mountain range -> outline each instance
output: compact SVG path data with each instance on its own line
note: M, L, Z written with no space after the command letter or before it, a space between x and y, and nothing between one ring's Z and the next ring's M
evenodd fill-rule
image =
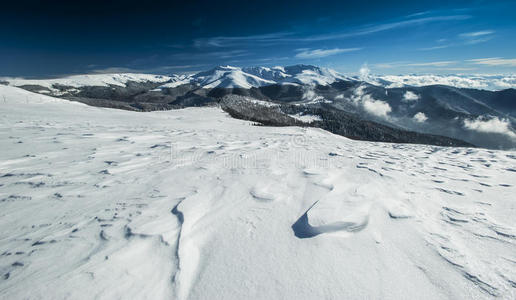
M188 75L110 74L78 75L63 78L34 80L15 78L0 78L0 83L19 87L33 92L67 99L97 106L146 111L221 104L227 112L236 117L255 121L261 124L282 126L295 125L319 127L332 132L357 139L390 142L422 143L439 145L476 146L498 149L516 148L516 89L510 88L516 84L516 77L506 76L470 76L452 75L448 76L426 75L384 76L367 75L359 76L347 76L330 69L307 65L295 65L283 67L246 67L219 66L210 70Z

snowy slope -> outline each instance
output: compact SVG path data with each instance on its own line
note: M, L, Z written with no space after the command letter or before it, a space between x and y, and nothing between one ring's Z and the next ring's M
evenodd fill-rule
M125 86L128 81L141 82L166 82L172 79L172 77L161 75L144 74L122 73L117 74L99 74L77 75L62 78L50 79L34 79L12 78L0 78L0 80L6 81L12 86L35 85L46 87L50 89L55 84L74 87L93 86L107 86L112 85L121 86Z
M0 86L0 290L0 299L365 299L434 299L438 298L463 299L514 299L516 295L516 226L515 213L516 153L490 150L357 142L313 128L251 126L249 122L233 119L215 107L143 113L97 108L35 94L13 87Z
M367 81L372 84L377 85L382 85L389 88L412 86L444 85L462 88L467 88L491 90L501 90L511 88L516 88L516 75L376 75L378 76L370 75Z

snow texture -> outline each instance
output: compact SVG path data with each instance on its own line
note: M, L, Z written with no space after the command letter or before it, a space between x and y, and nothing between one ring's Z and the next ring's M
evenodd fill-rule
M1 299L412 299L516 299L516 227L515 210L516 152L353 141L315 128L252 126L250 122L232 119L217 107L211 107L144 113L99 108L28 92L15 87L0 86L0 289Z

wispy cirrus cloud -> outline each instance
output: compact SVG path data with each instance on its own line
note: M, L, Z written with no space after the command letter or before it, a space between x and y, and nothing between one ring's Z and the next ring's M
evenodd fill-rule
M464 42L464 44L468 45L472 45L481 43L486 42L492 39L494 36L495 31L489 30L484 30L480 31L463 33L459 34L459 36Z
M483 30L485 31L481 31L471 32L459 34L459 36L467 38L483 36L490 35L494 33L494 31L488 30Z
M293 32L275 32L277 33L272 33L256 35L242 36L224 36L204 38L198 38L193 41L194 46L198 48L207 47L218 47L237 46L245 44L258 43L274 43L286 39L294 34Z
M412 66L423 67L427 66L432 67L440 67L452 65L457 63L457 61L438 61L434 62L430 62L414 63L410 63L405 65L408 66Z
M401 61L397 61L399 62L394 62L378 63L373 65L373 67L383 69L410 67L427 67L432 68L439 67L441 70L443 67L447 67L455 65L459 63L458 61L445 61L423 62L417 62Z
M448 22L465 20L472 17L469 15L450 15L428 16L420 17L424 14L406 16L404 20L363 26L357 27L350 31L303 36L301 32L288 31L246 36L224 36L201 38L196 39L192 42L196 48L209 47L226 47L246 45L272 45L276 44L312 42L334 40L342 39L373 34L386 31L391 30L437 22Z
M362 49L360 48L335 48L333 49L317 49L311 50L307 49L303 50L295 55L296 58L307 59L321 58L334 55L348 52L352 52L357 51Z
M498 57L495 57L491 58L486 58L472 59L467 61L478 65L494 66L511 67L515 67L516 65L516 58L511 59L507 59Z
M472 45L482 43L491 40L494 36L495 31L491 30L481 30L483 31L467 32L458 34L454 41L449 41L443 38L436 42L440 43L448 41L449 42L445 44L440 44L435 46L419 48L418 50L422 51L426 51L437 50L452 47Z
M234 50L212 51L190 52L181 52L172 54L167 57L171 59L182 60L191 60L195 59L197 60L202 59L208 57L222 59L240 57L252 55L249 51L240 49L232 49Z
M450 47L452 45L441 45L437 46L429 47L419 48L419 50L424 51L428 51L442 49Z

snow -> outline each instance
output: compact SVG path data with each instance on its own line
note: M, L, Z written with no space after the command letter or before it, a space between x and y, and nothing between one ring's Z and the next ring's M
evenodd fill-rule
M409 298L514 299L516 295L516 222L515 215L516 152L353 141L315 128L251 126L250 122L233 119L216 107L143 113L92 107L25 91L15 87L0 86L0 270L0 299L207 299L361 299L365 298L386 299Z
M157 89L159 92L160 88L174 88L184 84L188 84L191 83L192 79L190 75L173 75L170 80L172 81L161 86Z
M274 81L266 80L254 75L243 72L241 68L229 66L221 66L209 71L199 73L193 76L193 81L205 88L244 88L248 89L252 87L258 87L266 85L274 84Z
M287 67L275 67L271 68L265 67L248 67L244 68L229 66L220 66L208 71L196 74L191 77L191 82L205 88L250 88L276 84L285 85L328 85L338 80L348 78L333 70L311 66L296 65Z
M259 100L254 98L248 97L243 97L245 100L246 101L250 102L254 104L263 106L268 107L276 107L280 106L279 104L270 102L268 101Z
M112 85L125 87L128 81L141 82L166 82L172 79L172 77L160 75L124 73L121 73L119 74L99 74L77 75L62 78L52 79L34 79L12 78L0 78L0 80L6 81L13 86L36 85L42 86L52 90L54 84L74 87L93 86L107 86Z
M316 115L305 114L297 113L298 114L290 115L290 116L300 121L308 123L311 123L315 121L322 121L321 117Z

